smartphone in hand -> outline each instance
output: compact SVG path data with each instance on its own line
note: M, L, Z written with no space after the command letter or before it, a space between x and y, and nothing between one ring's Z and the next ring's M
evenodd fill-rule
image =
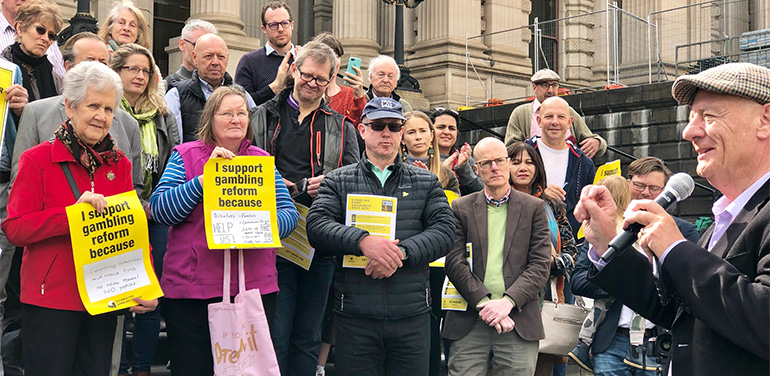
M350 57L348 61L347 68L346 72L351 74L357 76L357 75L356 71L351 67L355 67L360 69L361 65L361 59L356 57Z

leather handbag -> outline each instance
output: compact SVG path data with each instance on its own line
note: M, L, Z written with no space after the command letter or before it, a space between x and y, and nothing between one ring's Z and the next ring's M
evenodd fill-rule
M543 325L545 332L545 339L539 341L539 352L542 353L560 356L566 356L577 345L579 333L585 319L590 312L585 307L582 297L576 297L576 303L579 305L574 305L563 303L558 303L558 298L555 286L555 280L551 280L550 286L552 299L543 301L541 314Z

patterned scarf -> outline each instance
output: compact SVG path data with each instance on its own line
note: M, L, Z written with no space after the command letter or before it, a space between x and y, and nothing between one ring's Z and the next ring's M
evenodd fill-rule
M61 142L74 157L77 162L88 171L90 176L93 177L97 169L105 162L111 162L116 163L126 156L125 154L115 146L114 141L108 133L105 138L91 147L86 144L75 134L72 126L70 120L66 120L54 133L55 137Z
M157 109L147 112L139 114L136 113L124 96L121 101L121 108L127 112L136 119L139 124L142 148L141 160L143 168L143 181L145 189L142 194L142 198L149 200L152 193L153 183L154 177L158 175L159 159L159 152L157 140L156 127L154 120L157 113Z

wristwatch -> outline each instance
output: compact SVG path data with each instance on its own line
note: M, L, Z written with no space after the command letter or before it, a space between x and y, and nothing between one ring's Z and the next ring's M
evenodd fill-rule
M401 252L403 256L402 261L407 259L408 257L408 255L404 246L398 245L398 247Z

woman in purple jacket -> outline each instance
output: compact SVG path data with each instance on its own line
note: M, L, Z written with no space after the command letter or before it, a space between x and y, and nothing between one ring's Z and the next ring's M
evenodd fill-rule
M203 167L210 158L245 156L268 156L265 151L249 144L253 136L244 92L238 87L220 87L212 93L201 114L198 136L199 140L185 143L174 148L162 177L150 200L152 214L155 220L170 226L167 251L164 260L161 284L164 293L162 314L166 320L170 352L172 375L213 375L213 365L207 311L208 304L222 301L223 268L224 258L221 250L208 250L206 239L203 206ZM246 278L246 289L260 289L268 323L272 321L278 288L275 249L261 249L244 252ZM281 238L288 236L296 227L298 214L280 174L275 170L275 180L278 226ZM232 291L237 293L237 273L230 282ZM237 255L233 253L231 262L235 263Z

